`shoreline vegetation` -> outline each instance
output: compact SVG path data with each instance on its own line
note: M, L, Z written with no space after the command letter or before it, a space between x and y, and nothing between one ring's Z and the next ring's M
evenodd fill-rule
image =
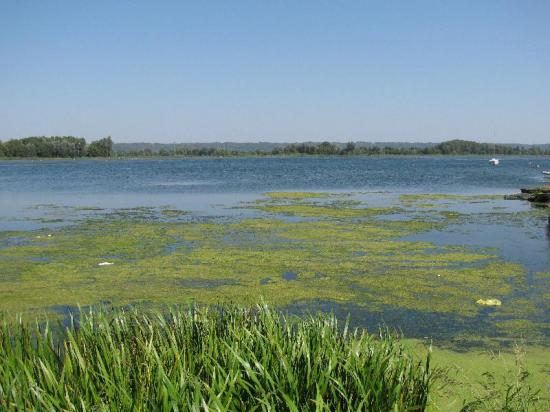
M49 159L58 158L100 158L199 157L237 157L272 156L341 156L364 155L372 156L383 155L537 155L550 156L550 145L498 144L484 143L462 140L451 140L436 144L404 143L371 143L359 142L337 143L326 142L318 143L297 143L285 144L263 143L195 143L183 144L113 143L111 136L87 144L86 139L69 136L47 136L8 140L0 143L0 159L41 158Z
M530 352L531 361L527 362L525 349L518 345L510 354L470 354L450 353L425 344L403 339L399 334L383 328L373 335L362 328L351 328L348 321L340 323L333 314L287 315L263 303L252 306L219 305L213 306L171 306L162 311L136 307L81 309L68 315L64 323L49 323L43 319L27 322L0 317L0 410L7 410L156 410L251 410L332 411L336 410L417 411L459 410L463 412L486 411L519 411L544 410L549 406L542 383L530 374L533 363L544 361L544 355Z
M341 327L333 316L287 317L263 304L248 308L224 306L215 309L192 307L185 309L173 308L165 313L132 309L110 313L103 311L78 312L67 328L53 328L47 324L28 325L20 322L0 324L0 410L25 410L39 408L45 410L259 410L318 411L351 410L409 411L426 409L432 377L429 352L423 359L412 356L397 339L385 333L375 337L363 330Z

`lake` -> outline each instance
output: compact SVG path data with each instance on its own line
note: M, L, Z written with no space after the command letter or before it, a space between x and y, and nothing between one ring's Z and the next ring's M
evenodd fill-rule
M42 160L0 161L0 210L4 219L19 216L27 207L40 204L82 205L104 207L124 207L172 204L179 207L189 207L196 211L205 211L213 205L242 198L247 199L266 191L287 190L375 191L379 190L397 193L509 193L517 191L520 187L541 184L544 180L541 170L550 168L550 159L542 157L505 157L499 167L490 167L486 157L436 157L344 157L333 156L329 157L278 157L170 159L110 160Z
M546 210L535 209L528 202L503 200L501 195L515 193L522 187L544 184L542 169L550 169L550 159L543 157L502 157L500 166L490 166L486 157L339 157L270 157L120 160L28 160L0 162L0 264L4 265L5 297L13 302L2 309L49 309L62 313L76 304L151 302L180 303L180 296L205 297L206 302L272 293L282 287L279 304L295 312L320 309L350 314L360 324L372 326L384 321L417 337L461 334L505 322L515 331L531 330L546 336L550 322L547 303L550 244ZM491 290L503 299L504 310L476 308L476 296L488 298ZM128 294L107 289L101 274L110 274ZM394 291L382 276L386 269L399 279ZM434 281L425 278L429 273L437 282L449 275L448 283L434 290ZM56 299L36 299L37 291L57 293ZM327 192L314 198L285 192ZM530 302L526 310L509 309L522 302ZM114 262L113 267L96 267L101 260ZM419 291L395 292L406 285ZM472 299L463 310L459 299ZM498 279L499 266L506 275L506 280ZM490 336L506 336L494 328ZM527 329L519 327L517 322L529 322ZM219 272L210 262L218 259ZM50 280L37 284L40 275ZM484 270L492 276L482 281ZM265 192L283 192L266 197ZM339 248L339 239L348 246ZM388 298L378 299L385 292Z
M422 192L478 193L513 191L522 186L539 184L544 180L540 170L550 169L550 159L543 157L503 157L500 167L490 167L486 157L470 156L466 157L438 156L422 157L406 156L386 157L340 156L313 157L271 157L115 160L42 160L0 161L0 187L3 193L34 194L39 201L43 197L65 200L72 195L83 196L87 199L97 195L106 196L126 195L130 194L154 196L166 194L215 193L256 193L275 190L384 190Z

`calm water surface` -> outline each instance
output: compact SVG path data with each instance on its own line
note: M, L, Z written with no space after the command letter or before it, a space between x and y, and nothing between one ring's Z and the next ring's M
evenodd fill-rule
M507 193L516 191L519 187L539 184L544 181L541 169L550 168L550 159L541 157L504 157L500 167L490 167L486 157L333 157L293 157L117 160L0 161L0 210L3 218L16 216L26 208L38 204L88 205L107 208L164 205L169 204L198 212L207 210L213 205L239 200L247 200L263 192L273 190L383 190L395 192L434 193Z
M502 157L500 167L489 166L487 157L470 156L466 157L433 156L429 157L332 157L207 158L181 159L14 161L0 161L0 230L33 229L45 226L56 227L66 218L64 209L53 211L40 205L100 207L105 209L144 206L169 206L187 210L197 215L240 215L243 211L232 207L257 198L265 191L293 190L364 191L383 193L357 196L372 206L387 205L394 201L399 193L507 194L517 192L520 187L544 184L545 179L541 169L550 169L550 157ZM483 218L497 206L506 211L525 211L531 207L524 202L506 201L480 205L469 210L460 205L455 206L460 213L477 213L481 217L477 221L442 232L422 234L419 238L441 243L466 244L495 247L522 263L537 262L532 264L540 270L550 266L550 242L544 219L536 220L522 230ZM50 213L45 220L44 211Z
M3 195L33 196L38 202L44 197L66 200L75 195L91 198L98 196L128 195L155 196L166 194L258 193L268 190L330 190L352 190L375 189L420 192L448 192L459 193L513 191L521 186L539 184L544 180L540 170L550 168L550 158L522 157L504 157L499 167L490 167L486 157L332 157L207 158L203 159L107 160L9 161L0 162L0 187Z
M385 206L395 204L403 193L504 194L517 192L521 187L544 184L545 180L540 170L550 168L550 157L503 157L499 167L489 166L487 157L309 157L287 158L257 158L110 160L0 161L0 230L37 229L45 227L55 228L71 222L71 215L76 221L83 216L68 206L110 209L144 206L158 207L167 206L190 211L196 216L212 216L239 217L262 213L234 207L259 198L263 192L288 190L354 192L354 197L370 206ZM459 212L470 217L444 229L430 231L411 236L409 240L421 240L443 245L452 244L483 248L493 248L506 260L520 263L527 268L528 281L536 271L550 271L550 234L545 213L532 213L531 205L521 201L492 200L474 204L461 202L442 206L442 210ZM387 311L378 321L392 321L393 317L403 319L403 313ZM380 217L384 219L404 220L412 217L406 213ZM442 320L447 328L454 322L438 317L426 319L427 324ZM342 308L366 319L370 316L355 308ZM330 303L319 302L319 308L339 310ZM414 329L418 327L418 315L406 317L414 320ZM542 322L550 322L550 315Z

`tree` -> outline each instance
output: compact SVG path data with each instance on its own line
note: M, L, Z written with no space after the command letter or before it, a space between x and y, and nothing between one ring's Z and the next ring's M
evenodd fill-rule
M340 152L340 150L337 146L332 144L326 141L321 143L321 144L317 146L317 150L319 154L326 154L324 155L332 154L336 154Z
M110 136L93 142L88 146L87 155L90 157L111 157L112 151L112 147L113 143L111 137Z
M354 152L356 147L354 143L352 142L348 142L344 148L343 147L342 154L350 154Z

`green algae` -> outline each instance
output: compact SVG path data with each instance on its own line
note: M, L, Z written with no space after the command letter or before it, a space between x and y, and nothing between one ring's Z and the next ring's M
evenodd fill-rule
M445 218L448 219L457 219L462 217L464 215L460 213L452 211L440 211L439 214Z
M534 286L540 292L537 296L537 304L544 309L546 313L550 313L550 272L539 272L534 275Z
M429 242L407 241L402 238L424 231L443 228L460 217L453 213L428 212L405 221L378 219L396 212L394 207L379 208L361 206L354 202L317 203L319 193L308 196L301 192L277 192L251 206L266 213L266 217L235 220L230 222L166 221L151 218L160 209L134 208L112 211L101 218L88 219L78 224L49 233L20 232L2 235L2 239L16 236L25 240L12 245L5 241L0 252L0 310L11 312L35 312L59 305L93 305L106 299L116 305L147 301L153 304L190 303L215 304L225 302L255 304L261 296L268 303L280 306L290 305L297 301L324 300L340 303L352 302L366 310L382 312L388 308L445 315L452 314L465 319L476 319L485 310L475 303L478 299L490 297L500 299L504 303L490 314L500 326L492 328L510 336L519 336L528 331L542 331L544 325L539 321L545 309L543 287L532 302L517 295L517 291L532 291L525 281L525 269L520 265L504 261L492 251L458 246L438 246ZM180 211L164 208L159 214L179 218ZM279 215L310 218L306 221L289 221ZM295 273L295 279L289 283L283 275L288 272ZM99 267L98 262L113 262L112 266Z
M528 372L526 384L539 391L540 399L537 410L547 410L550 406L550 360L548 347L534 346L526 346L523 341L518 341L513 347L506 351L498 350L482 350L476 349L465 352L459 352L433 344L428 345L421 341L408 339L403 341L404 345L419 356L425 356L429 350L433 363L441 370L445 371L445 379L434 386L428 411L461 411L464 401L471 401L483 394L488 394L486 390L494 390L493 397L501 396L511 384L517 383L520 374ZM484 385L487 376L491 376L494 380L489 388Z
M304 204L293 204L287 205L270 204L254 206L258 209L268 213L304 217L331 218L356 218L393 213L398 209L392 208L356 208L347 206L342 206L338 204L326 205Z
M161 210L161 215L168 218L176 218L190 214L189 213L189 212L177 209L174 209L166 208Z
M75 210L84 211L101 211L105 209L95 206L75 206L74 208Z
M504 196L498 195L468 195L446 194L403 194L399 196L399 201L401 206L418 210L433 211L450 208L455 205L462 204L466 204L487 203L496 200L502 200ZM451 217L454 212L439 212L442 213L449 213ZM458 213L455 217L459 217Z
M470 195L448 194L403 194L399 196L400 202L408 202L431 201L447 201L476 202L494 200L503 199L503 195Z
M302 199L323 198L327 198L331 196L331 194L324 192L267 192L263 194L272 199L296 199L294 200Z

